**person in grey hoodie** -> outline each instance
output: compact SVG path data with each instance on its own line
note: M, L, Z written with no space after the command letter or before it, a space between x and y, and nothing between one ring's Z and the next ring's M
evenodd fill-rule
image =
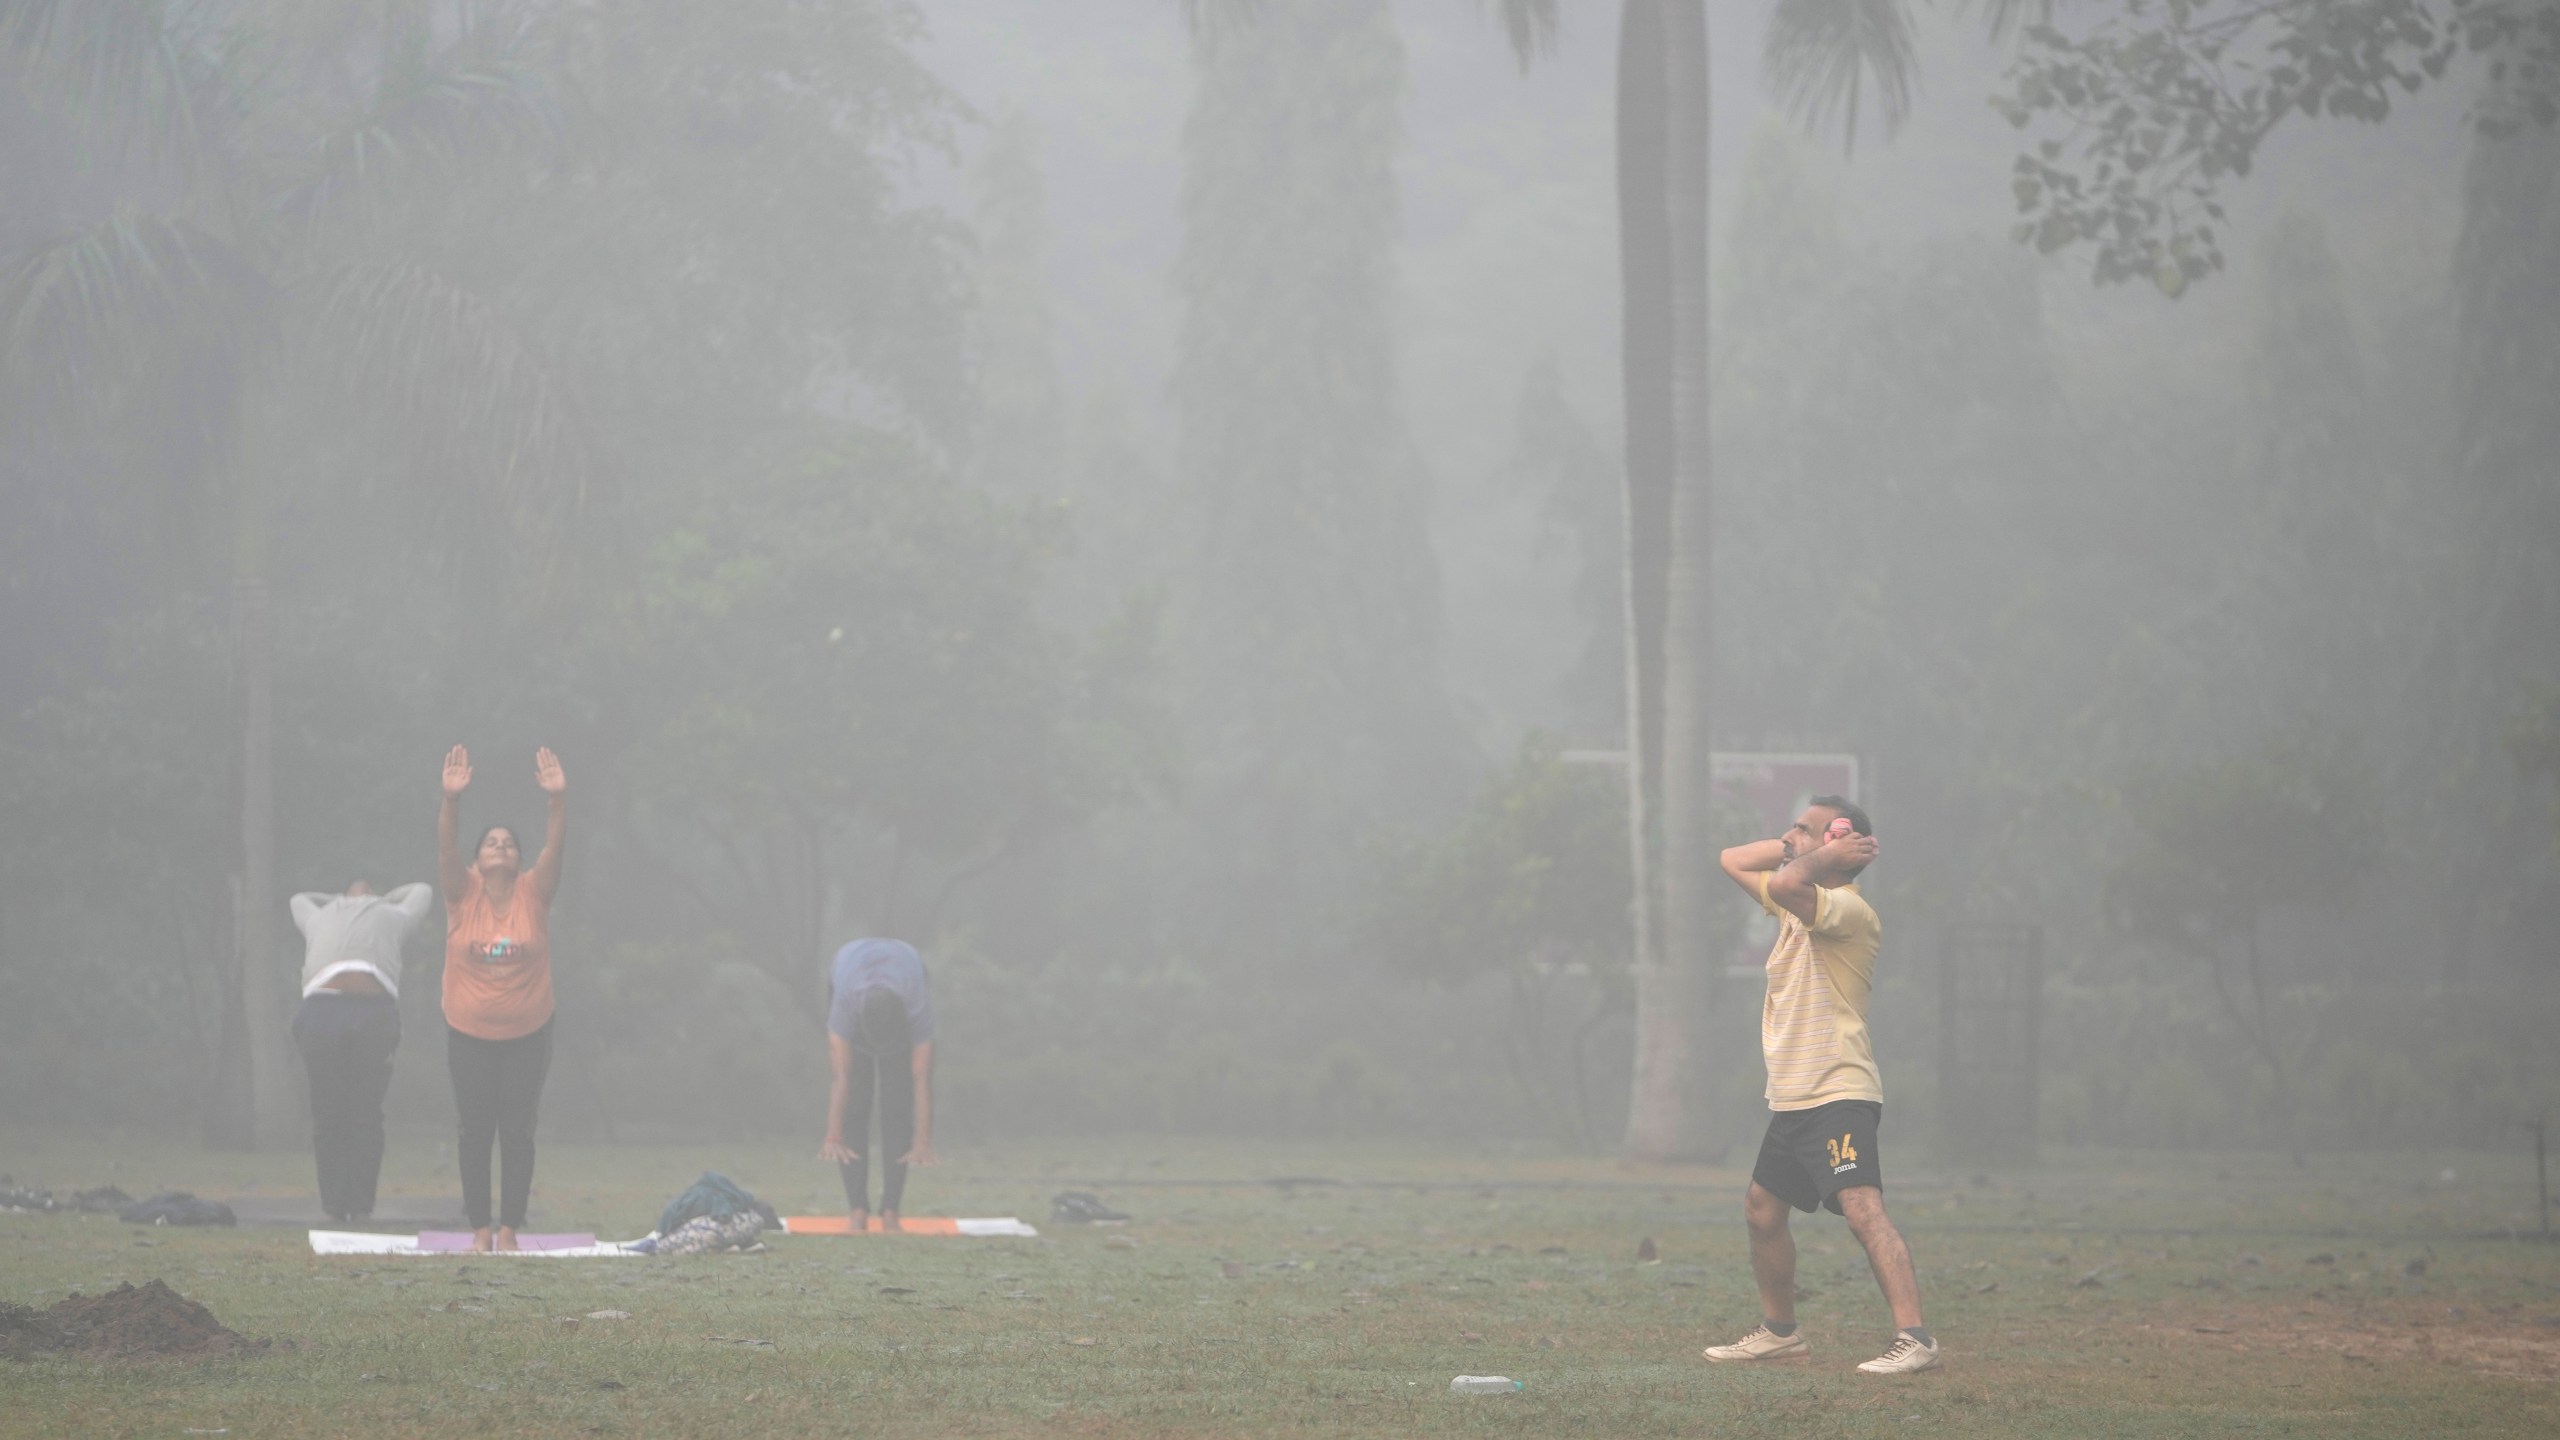
M400 1036L398 993L404 943L426 916L434 892L424 883L411 883L379 896L360 878L342 894L303 892L290 898L291 913L306 942L301 1004L291 1028L309 1077L315 1155L322 1210L339 1222L368 1219L374 1207L384 1144L383 1105Z

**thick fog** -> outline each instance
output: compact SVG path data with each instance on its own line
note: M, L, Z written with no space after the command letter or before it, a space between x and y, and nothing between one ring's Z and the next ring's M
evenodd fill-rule
M1628 512L1631 386L1652 385L1625 338L1665 311L1623 268L1620 6L1562 5L1550 44L1516 51L1497 6L1421 0L545 4L545 0L64 8L0 2L0 1088L57 1118L226 1145L298 1143L305 1102L288 1032L302 956L287 897L436 880L440 764L469 747L461 831L543 828L536 747L558 752L568 829L551 944L560 1023L545 1126L611 1140L819 1128L829 956L864 935L912 941L934 978L943 1143L1037 1132L1436 1136L1737 1159L1759 1127L1762 920L1713 862L1836 780L1873 816L1884 945L1869 1015L1905 1142L1948 1155L2021 1144L1966 1117L2008 1103L2051 1146L2513 1146L2560 1089L2560 134L2496 122L2487 58L2463 51L2377 118L2287 115L2161 270L2106 279L2093 238L2037 245L2019 157L2084 128L2001 113L2033 53L1976 7L1916 7L1909 121L1806 124L1766 64L1768 5L1709 5L1704 165L1703 301L1685 341L1676 525ZM392 1123L443 1127L440 906L408 945ZM1630 553L1670 555L1668 641L1630 657ZM1665 730L1630 741L1630 699L1669 675Z

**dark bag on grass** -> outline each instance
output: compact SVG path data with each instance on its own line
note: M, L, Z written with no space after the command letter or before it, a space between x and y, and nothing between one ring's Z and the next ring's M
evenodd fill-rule
M706 1171L699 1180L669 1203L662 1213L655 1233L670 1237L689 1220L706 1217L724 1220L743 1213L754 1213L762 1220L761 1228L781 1229L780 1220L772 1208L719 1173Z

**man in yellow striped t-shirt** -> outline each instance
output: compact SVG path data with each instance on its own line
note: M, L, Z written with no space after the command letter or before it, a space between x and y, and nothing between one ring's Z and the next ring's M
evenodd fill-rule
M1880 922L1855 882L1878 853L1868 816L1843 796L1817 796L1783 836L1724 850L1721 867L1781 924L1769 961L1762 1030L1771 1120L1745 1198L1753 1269L1763 1306L1764 1324L1739 1341L1703 1351L1714 1362L1807 1359L1811 1350L1793 1315L1795 1255L1788 1210L1826 1208L1842 1215L1864 1247L1899 1331L1885 1354L1856 1368L1870 1374L1911 1374L1940 1366L1938 1347L1923 1323L1916 1277L1907 1247L1884 1211L1878 1138L1883 1093L1864 1018L1881 937Z

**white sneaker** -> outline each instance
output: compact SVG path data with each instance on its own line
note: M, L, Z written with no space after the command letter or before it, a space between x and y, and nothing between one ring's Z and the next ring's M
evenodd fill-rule
M1792 1335L1780 1337L1763 1325L1733 1344L1708 1347L1701 1352L1706 1360L1717 1363L1811 1359L1809 1344L1800 1328Z
M1914 1374L1940 1368L1942 1364L1939 1347L1934 1343L1925 1343L1907 1334L1898 1334L1892 1346L1882 1355L1856 1367L1860 1373L1875 1375L1891 1375Z

